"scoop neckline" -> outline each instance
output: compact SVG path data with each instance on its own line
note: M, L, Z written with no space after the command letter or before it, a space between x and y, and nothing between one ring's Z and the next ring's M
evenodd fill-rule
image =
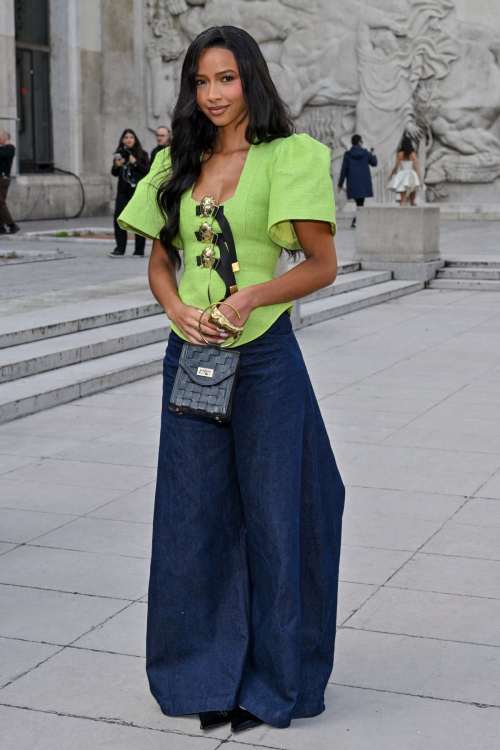
M248 150L244 165L234 192L232 196L224 201L224 202L216 205L223 206L236 198L241 185L244 180L245 175L249 160L250 154L252 150L257 144L251 144ZM200 204L200 200L195 199L193 196L195 186L194 184L190 190L189 195L190 199L198 205Z

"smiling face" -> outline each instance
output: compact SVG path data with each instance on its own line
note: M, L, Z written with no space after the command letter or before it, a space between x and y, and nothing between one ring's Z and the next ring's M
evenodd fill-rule
M247 107L243 91L242 81L240 77L237 63L232 51L215 47L206 49L200 55L196 77L197 103L202 112L218 127L234 126L239 122L246 111Z
M135 143L136 140L134 136L131 132L127 132L123 137L123 143L126 148L131 149L134 147Z

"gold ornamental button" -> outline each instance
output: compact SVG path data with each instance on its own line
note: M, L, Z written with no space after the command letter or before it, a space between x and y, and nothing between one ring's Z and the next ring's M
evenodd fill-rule
M200 203L200 210L201 216L205 218L210 217L216 205L215 199L210 195L203 198Z
M210 243L212 240L213 230L208 222L202 222L199 227L199 231L203 242Z
M208 246L203 249L201 256L201 261L204 268L211 268L215 258L215 252L213 246Z

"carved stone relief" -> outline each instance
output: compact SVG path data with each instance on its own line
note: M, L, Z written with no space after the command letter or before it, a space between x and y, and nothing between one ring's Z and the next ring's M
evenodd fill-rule
M438 198L446 193L439 186L447 182L491 182L500 176L500 41L489 27L461 21L456 14L454 0L394 0L390 4L380 0L357 1L331 0L145 0L148 71L148 124L153 130L161 121L169 122L183 55L190 41L206 27L229 24L247 29L259 42L279 91L289 106L299 132L307 132L332 148L334 166L356 131L361 133L367 146L376 148L380 166L375 181L377 199L386 199L384 176L392 167L398 145L405 130L419 143L426 184L432 188L432 197ZM380 4L393 8L392 12L381 9Z
M149 38L146 44L146 50L148 78L147 84L148 114L148 125L153 131L160 125L170 126L170 118L175 99L179 65L177 65L187 46L185 41L173 24L173 17L188 10L184 0L146 0L145 11L146 20L149 31Z

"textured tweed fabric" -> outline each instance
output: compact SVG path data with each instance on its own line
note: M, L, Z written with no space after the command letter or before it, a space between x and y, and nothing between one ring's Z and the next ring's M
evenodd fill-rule
M224 202L224 214L228 221L235 241L240 270L235 274L239 289L273 279L281 248L296 249L300 248L291 220L316 220L330 223L334 235L336 230L334 194L330 171L330 149L304 133L278 139L269 143L254 144L250 147L243 171L233 197ZM180 229L176 244L183 252L185 270L179 286L179 296L184 303L202 309L224 297L225 287L216 270L199 265L197 260L204 246L197 237L201 220L196 214L197 201L192 198L192 188L184 193L181 202ZM159 151L148 176L139 183L134 196L118 219L119 224L122 228L152 239L158 238L163 222L156 203L157 189L168 173L170 165L169 148ZM285 310L291 311L292 301L258 308L252 312L244 327L244 332L236 346L247 343L264 334ZM214 232L221 232L216 216L208 219ZM216 245L214 249L217 257L226 250ZM173 331L184 338L178 329L172 324Z

